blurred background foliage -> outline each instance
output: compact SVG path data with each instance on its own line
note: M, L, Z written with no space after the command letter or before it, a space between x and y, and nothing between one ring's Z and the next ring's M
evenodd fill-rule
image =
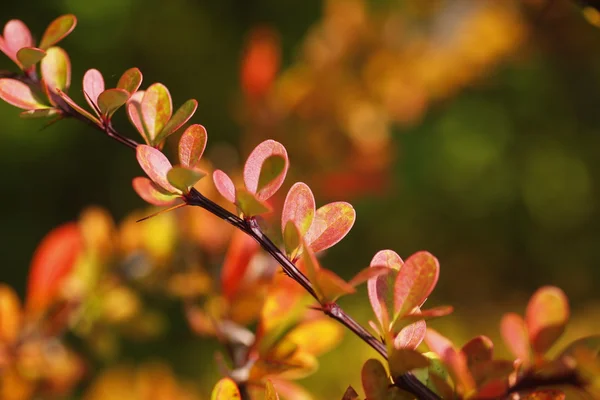
M352 201L359 218L349 236L325 256L323 264L347 278L366 265L377 250L390 247L404 257L425 248L440 258L442 275L431 304L454 304L457 315L435 324L461 339L481 333L494 337L501 311L521 311L529 294L545 283L560 286L569 296L576 316L571 333L577 336L600 329L591 322L600 315L596 283L600 281L600 208L600 164L596 161L600 152L600 30L592 24L596 13L581 10L568 0L455 1L366 0L212 1L106 0L87 2L72 0L32 1L6 1L0 10L1 21L23 19L38 37L48 22L65 12L77 15L78 27L62 44L74 65L72 92L80 102L81 78L87 68L98 68L112 85L124 70L136 65L144 72L145 85L159 80L170 88L176 106L193 97L200 103L194 121L205 125L209 134L207 156L215 166L229 171L237 168L253 146L270 136L288 147L291 163L288 187L295 179L309 182L320 204L332 199ZM133 154L76 121L65 121L49 126L19 119L13 107L0 103L0 168L2 172L1 279L23 293L30 256L42 236L57 224L74 219L91 203L104 207L119 221L144 204L131 190L131 178L141 173ZM162 358L173 361L175 371L191 377L211 370L205 389L217 379L211 352L191 337L177 307L163 303L173 327L169 337L151 345L131 343L122 359ZM372 352L349 337L338 351L324 357L322 369L307 382L319 393L341 394L347 383L357 383L360 363ZM371 319L364 293L341 301L363 320ZM137 372L125 368L120 376L161 374L170 379L163 367ZM115 123L122 132L134 132L121 112ZM356 369L339 368L358 349ZM0 58L0 70L13 68L8 58Z

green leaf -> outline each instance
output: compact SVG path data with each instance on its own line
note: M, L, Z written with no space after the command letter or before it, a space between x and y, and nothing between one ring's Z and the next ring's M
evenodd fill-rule
M195 167L199 162L205 149L207 141L207 134L205 129L202 125L194 124L188 127L181 136L178 147L180 164L186 167Z
M258 199L262 201L266 200L272 196L281 186L285 178L289 163L286 149L282 144L273 140L266 140L258 145L249 155L244 167L243 176L246 187L250 193L256 194ZM283 170L265 186L265 182L266 176L261 182L261 175L264 162L271 156L281 156L285 160ZM259 183L263 184L262 188Z
M77 23L77 20L75 16L71 14L67 14L59 17L50 23L43 35L39 47L44 50L55 44L67 36L75 27Z
M382 363L375 359L368 359L362 367L361 375L362 383L367 400L385 400L388 387L390 383L387 373Z
M24 47L17 51L16 56L21 65L23 69L28 69L32 66L36 64L43 59L46 54L44 50L38 48L32 47Z
M404 316L416 307L420 306L430 294L437 283L439 275L439 264L436 258L428 252L422 251L414 254L407 259L398 273L394 287L394 300L395 316Z
M115 112L122 106L126 103L130 96L128 91L121 89L115 88L106 90L99 94L97 99L98 107L102 115L110 119Z
M139 88L142 82L143 78L141 71L137 68L131 68L125 71L118 81L117 88L125 90L132 96Z
M47 108L43 109L39 109L31 110L24 111L19 114L20 117L24 119L30 119L50 117L56 115L60 114L62 112L58 109L52 108Z
M169 136L180 128L192 117L196 110L198 105L197 100L191 99L184 103L166 123L163 128L157 135L155 141L160 144L163 141Z
M430 360L422 354L416 350L403 348L404 349L396 349L394 348L389 356L388 362L391 376L393 377L398 377L406 373L415 369L428 367L430 364Z
M66 52L62 48L56 47L52 47L47 50L46 55L42 60L40 67L43 80L46 85L51 91L56 92L57 89L66 92L70 85L71 81L71 65L70 60Z
M279 155L273 155L266 158L261 166L258 183L256 191L257 195L266 188L272 183L277 180L284 171L286 166L286 159Z
M269 206L258 199L253 194L248 191L244 189L237 189L236 194L236 201L235 203L246 218L255 216L271 212L272 210Z
M211 400L240 400L241 398L239 391L237 386L233 380L229 378L222 378L215 386L212 392L211 396Z
M334 202L321 207L316 212L310 228L304 238L307 246L310 246L315 253L326 249L334 245L344 238L354 224L356 214L354 209L349 203L343 202Z
M157 206L168 206L173 204L179 196L166 192L149 179L145 177L137 177L133 179L132 184L135 191L142 199L151 204Z
M185 193L188 193L191 187L192 187L202 178L207 175L205 172L195 168L191 168L176 166L167 172L167 177L168 181L176 188L180 190Z
M525 319L531 345L534 351L539 354L543 354L550 349L550 348L563 333L569 317L569 310L568 299L562 290L556 287L547 286L539 289L534 293L529 302L526 310Z
M10 104L17 107L27 110L49 108L49 106L42 104L29 86L22 82L14 79L6 78L0 78L0 98Z
M139 145L136 150L136 154L138 162L142 168L153 182L169 193L180 194L180 191L169 183L167 176L168 171L173 167L164 154L159 150L147 145Z
M298 229L292 220L289 220L285 226L283 233L283 240L286 252L286 254L290 259L294 259L297 251L301 244L301 239L300 234Z
M159 83L154 83L144 93L141 103L141 115L144 126L151 144L154 145L158 144L157 137L170 119L172 114L172 103L170 94L167 88L163 85Z

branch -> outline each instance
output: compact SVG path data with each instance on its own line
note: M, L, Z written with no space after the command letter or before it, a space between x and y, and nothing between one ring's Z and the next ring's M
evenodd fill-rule
M542 377L531 374L526 375L519 380L512 386L508 389L504 398L507 399L512 399L511 394L533 391L538 391L543 387L570 386L582 389L585 385L585 384L575 370L573 370L566 373L558 375Z
M201 207L247 234L256 240L266 252L270 254L281 266L286 274L301 285L313 298L317 299L316 294L309 280L281 251L262 231L255 219L244 220L215 203L201 194L193 187L189 194L185 195L185 200L188 205ZM339 322L387 359L387 353L385 345L378 340L350 316L336 303L330 303L322 310L325 314ZM59 96L49 91L52 100L61 111L65 117L71 117L87 124L104 133L112 139L134 150L136 149L139 143L120 134L109 124L105 126L98 125L81 115L69 105ZM398 378L396 384L403 389L412 393L420 400L439 400L438 396L423 384L411 373L406 373ZM41 82L34 77L19 75L5 71L0 71L0 77L8 77L19 80L30 85L41 88Z

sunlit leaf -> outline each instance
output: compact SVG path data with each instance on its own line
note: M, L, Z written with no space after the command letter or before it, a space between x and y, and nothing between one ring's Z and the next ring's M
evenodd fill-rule
M3 34L0 38L0 51L3 52L16 63L20 64L16 56L17 52L22 48L27 47L33 47L34 43L30 32L27 26L20 20L13 19L7 22L4 28Z
M286 167L286 159L279 155L273 155L266 158L261 166L257 188L256 192L258 197L262 191L266 189L275 181L280 177Z
M381 323L381 308L383 304L387 308L388 312L394 308L394 302L393 289L398 270L403 265L403 261L397 253L391 250L381 250L371 259L370 267L378 267L383 266L391 269L388 274L369 279L368 284L368 293L371 306L380 323Z
M410 324L420 320L428 321L429 320L449 315L453 312L453 306L440 306L430 309L424 310L420 310L420 308L416 308L408 314L401 316L399 315L393 322L393 330L396 331Z
M568 321L569 315L569 310L568 299L562 290L556 287L547 286L539 289L534 293L529 302L526 310L525 319L530 342L533 349L536 353L543 354L548 350L562 334Z
M129 120L148 145L152 144L149 138L145 127L144 126L141 115L141 102L144 95L146 91L137 91L130 97L126 105L126 109Z
M26 119L44 118L54 116L59 114L62 112L58 109L52 108L44 108L46 109L41 109L29 110L21 112L19 115L21 118Z
M26 84L18 80L6 78L2 78L0 81L0 98L10 104L17 107L27 110L49 108L47 105L43 104L39 101L30 87Z
M179 193L181 192L170 184L167 178L168 171L173 167L164 154L159 150L147 145L139 145L136 151L137 161L152 181L165 190L170 193Z
M415 350L406 348L402 348L398 349L393 349L389 356L388 361L391 377L397 377L415 369L428 367L430 364L430 360L419 352Z
M142 82L143 78L141 71L137 68L131 68L126 71L123 74L120 78L117 84L117 88L127 91L129 95L133 95L139 88Z
M222 171L217 169L213 173L213 181L218 192L226 199L232 203L236 203L236 190L232 180L227 174Z
M248 266L252 257L256 254L260 247L258 243L253 238L236 229L231 239L223 264L221 271L221 285L223 294L228 298L232 298L237 291L245 275Z
M436 258L428 252L422 251L414 254L408 258L398 273L394 287L394 306L396 315L404 315L416 307L421 305L431 293L437 283L439 275L439 264Z
M356 215L355 211L349 203L343 202L334 202L319 208L316 212L310 228L305 236L306 245L310 247L315 253L326 249L334 245L344 238L352 227L354 223Z
M502 317L500 329L502 337L506 345L512 354L526 365L530 364L530 348L527 329L523 318L517 314L513 313L507 313Z
M51 46L55 44L64 38L75 28L77 21L76 17L72 14L68 14L59 17L50 23L43 35L40 44L40 49L47 49Z
M7 285L0 283L0 343L8 345L12 345L17 339L21 328L22 316L21 303L14 289Z
M97 113L98 107L97 101L98 97L105 89L105 85L103 77L101 73L96 69L88 69L84 75L83 80L83 89L86 100L92 109Z
M332 271L324 269L320 269L317 273L315 285L316 289L318 288L317 292L320 293L320 299L322 304L336 301L341 296L355 293L355 288L345 281Z
M211 396L211 400L240 400L241 398L239 391L237 386L233 380L229 378L223 378L214 386Z
M245 164L243 174L244 182L249 192L257 195L257 199L264 201L271 197L281 186L285 178L289 164L287 152L284 146L280 143L273 140L266 140L258 145L249 156ZM280 156L285 160L283 169L274 180L264 187L259 186L262 167L267 158L273 156Z
M133 179L132 184L135 191L141 198L152 205L161 206L168 206L174 204L178 196L166 192L149 179L145 177L137 177Z
M57 94L76 112L85 117L96 124L100 126L100 122L98 118L90 113L86 110L81 107L76 103L65 93L60 90L57 90Z
M142 119L145 129L148 134L150 141L153 145L158 143L156 139L159 134L171 117L172 113L172 102L170 94L168 90L163 84L156 83L147 88L143 96L141 103L141 113Z
M394 339L394 347L397 349L416 349L421 343L425 337L427 327L424 320L420 320L404 327L400 330ZM395 330L391 331L395 333Z
M292 259L296 257L296 253L299 248L301 244L301 239L299 231L295 224L292 220L288 220L288 221L283 231L283 240L286 252L287 255Z
M76 223L67 223L56 228L46 235L37 248L32 259L28 280L26 304L29 311L36 313L42 311L55 299L65 279L71 271L83 247L83 242L80 230Z
M479 363L492 360L494 346L492 340L485 336L477 336L469 341L462 347L461 351L465 354L467 361L468 367L472 370L473 366Z
M46 54L44 50L38 48L32 47L24 47L17 51L16 56L23 69L27 69L36 64L43 59Z
M69 88L71 80L71 65L70 60L66 52L62 48L56 47L52 47L47 50L46 55L41 62L40 68L43 80L50 90L56 92L56 88L64 92Z
M264 400L279 400L279 398L271 381L267 379L265 385L265 395Z
M236 189L236 199L235 203L243 214L247 218L271 212L272 211L271 207L267 204L258 199L255 195L244 189Z
M122 106L126 103L129 97L129 92L123 89L118 89L114 88L112 89L108 89L99 94L97 100L97 104L100 111L102 115L109 118Z
M370 279L374 279L378 277L386 275L390 273L390 269L386 267L380 266L375 266L373 267L369 267L362 270L358 273L348 282L351 286L355 287L363 283L368 281Z
M286 339L297 345L301 350L317 356L330 350L339 344L343 336L344 331L340 324L330 319L321 318L301 323L289 333L286 335ZM314 339L319 337L319 341Z
M188 127L181 136L178 147L179 159L182 166L189 167L195 167L199 162L205 149L207 141L207 133L205 128L201 125L197 124L193 124Z
M282 231L285 231L288 221L293 221L295 225L298 229L301 236L304 236L308 231L313 221L315 213L315 200L311 189L304 182L296 182L290 189L286 197L282 211L281 223Z
M348 386L342 398L342 400L360 400L360 398L358 394L354 389L352 386Z
M158 144L163 141L170 135L175 132L180 128L192 117L196 110L198 105L197 101L193 99L190 99L183 104L173 115L164 126L161 131L157 135L155 140Z
M195 168L191 168L176 166L167 172L167 177L168 181L176 188L180 190L185 193L189 192L190 188L194 186L200 179L207 175L205 172L199 169Z
M361 378L363 387L367 400L386 400L386 395L387 389L390 383L387 373L383 365L379 360L373 359L368 359L362 367Z

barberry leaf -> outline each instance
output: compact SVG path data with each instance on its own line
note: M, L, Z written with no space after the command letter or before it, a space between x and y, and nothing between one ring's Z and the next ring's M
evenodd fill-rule
M244 183L249 192L257 195L257 199L264 201L271 197L281 186L285 178L289 164L287 152L284 146L280 143L273 140L266 140L258 145L250 154L245 164L243 174ZM268 180L266 177L261 180L261 175L263 167L263 163L271 156L281 156L284 160L284 164L282 169L278 168L274 169L279 173L273 177L267 172ZM273 172L270 167L268 172Z
M368 359L362 367L361 374L362 385L365 392L365 395L368 400L387 400L386 395L388 387L391 383L384 366L379 360L373 359Z
M120 78L117 84L117 88L125 90L130 94L128 95L133 95L139 88L142 82L143 78L141 71L137 68L131 68L126 71L123 74Z
M156 143L160 143L166 139L170 135L175 132L180 128L192 117L196 110L198 105L197 101L193 99L190 99L183 104L173 115L164 126L161 131L157 135L155 141Z
M233 380L229 378L221 378L215 386L212 392L211 396L211 400L240 400L241 398L240 393L237 386Z
M6 284L0 283L0 343L8 346L13 345L18 338L21 330L22 318L21 302L13 288Z
M271 207L267 204L258 199L254 194L244 189L236 189L236 199L235 203L246 218L268 213L272 211Z
M394 348L389 355L388 362L391 377L396 378L406 373L415 369L428 367L430 364L430 360L422 354L414 349L404 348Z
M74 110L81 115L85 116L88 119L96 124L96 125L101 126L101 124L98 118L90 113L86 110L81 107L76 103L65 93L59 89L57 89L57 94Z
M21 66L17 56L17 52L24 47L33 47L34 44L31 33L27 26L22 21L14 19L7 22L3 31L3 36L0 36L0 51L2 51L18 65Z
M83 246L83 239L77 223L66 223L56 228L46 235L38 246L33 256L30 269L28 281L26 303L28 310L34 313L41 312L55 300L55 296L59 293L61 286L72 270Z
M300 350L318 356L329 351L339 344L343 337L344 331L340 325L332 320L324 318L319 318L307 321L301 323L294 328L286 335L286 339L297 345ZM319 337L319 341L314 339Z
M105 85L103 77L101 73L96 69L88 69L84 75L83 80L83 89L86 100L95 113L98 114L98 106L97 101L98 97L105 89Z
M342 400L360 400L360 396L358 394L354 389L352 386L348 386L342 398Z
M152 144L142 120L141 113L141 102L146 91L137 91L130 97L126 105L126 109L129 119L132 124L140 134L148 146Z
M344 238L352 227L354 223L356 215L355 211L349 203L343 202L334 202L321 207L316 212L310 228L305 236L306 245L310 247L315 253L326 249L334 245Z
M320 303L323 304L334 302L340 297L344 295L355 293L356 289L332 271L325 269L319 269L316 274L316 281L314 282L315 290L319 296Z
M527 328L525 322L522 317L514 313L508 313L503 316L500 329L503 340L510 351L515 357L522 361L524 365L529 365L531 356Z
M43 80L45 84L52 92L56 92L58 89L64 92L66 92L70 85L71 81L71 64L67 53L62 48L56 47L51 47L46 52L46 56L42 59L40 67Z
M0 98L12 105L27 110L49 108L48 106L40 102L30 87L26 84L18 80L7 78L0 78Z
M411 324L404 326L397 334L394 339L394 348L399 349L416 349L421 343L425 337L427 327L424 320L420 320ZM393 327L392 332L397 332Z
M397 331L402 328L410 324L420 320L427 321L436 318L442 317L450 314L454 311L452 306L440 306L431 309L421 310L418 306L414 309L408 314L402 316L400 315L394 320L392 324L393 326L392 330Z
M38 48L32 47L24 47L17 51L16 57L24 70L28 69L36 64L43 59L46 54L44 50Z
M476 337L472 339L463 346L461 350L465 355L467 360L467 365L472 372L474 366L480 363L490 361L492 360L494 346L492 341L487 337L482 335Z
M201 125L197 124L192 124L183 133L179 142L178 149L180 164L185 167L195 167L199 162L205 149L207 141L207 133L205 128Z
M353 277L348 283L350 286L355 287L371 279L374 279L378 277L386 275L390 272L389 268L381 266L372 266L374 267L369 267L362 270Z
M279 400L279 396L276 392L272 382L268 379L266 380L265 389L265 395L264 400Z
M236 190L232 180L227 174L222 171L217 169L213 173L213 181L218 192L226 199L232 203L236 203Z
M20 113L19 116L24 119L30 119L50 117L61 113L62 112L58 109L52 108L47 108L43 109L27 110Z
M258 197L262 191L267 188L282 174L286 166L286 159L279 155L273 155L266 158L261 166L257 188L256 192Z
M151 204L157 206L168 206L173 204L178 197L178 196L166 192L149 179L145 177L137 177L133 179L132 184L135 191L142 199Z
M46 29L42 37L40 44L40 49L47 49L51 46L55 44L64 38L75 28L77 21L76 17L72 14L68 14L59 17L52 21Z
M394 286L394 301L395 315L405 315L415 308L421 306L432 291L437 283L439 275L439 265L438 261L434 256L427 252L421 251L410 256L399 271Z
M529 302L526 310L525 319L530 342L533 350L539 354L543 354L550 349L550 348L563 333L569 317L569 310L568 299L562 290L556 287L547 286L539 289L534 293Z
M104 91L98 95L97 102L98 107L102 116L110 119L115 112L122 106L126 103L130 96L129 92L123 89L113 88Z
M141 103L141 114L143 123L149 139L152 145L159 143L156 139L159 134L171 117L172 113L172 102L170 94L167 88L162 83L154 83L145 91Z
M369 299L372 308L380 324L382 323L381 312L382 305L385 306L389 315L389 310L393 310L394 306L393 288L396 279L397 273L403 264L403 261L397 253L391 250L381 250L371 259L370 267L386 267L391 270L386 274L369 279L367 284Z
M168 181L176 188L185 193L188 193L191 187L192 187L202 178L207 175L205 172L199 169L195 168L191 168L179 166L175 166L170 170L168 171L167 176Z
M301 236L306 235L313 221L315 213L315 201L314 196L310 188L304 182L296 182L289 190L284 202L281 221L282 231L284 231L289 221L293 221Z
M233 234L225 257L221 271L221 288L223 293L226 298L231 299L237 291L244 278L247 269L252 258L258 251L260 247L258 243L252 238L239 230L235 230Z
M168 171L173 167L165 155L159 150L147 145L139 145L136 150L136 154L138 162L142 168L153 182L163 189L170 193L179 193L181 192L170 184L167 178Z
M297 257L297 252L301 244L302 240L298 229L295 224L293 220L288 220L288 221L283 230L283 238L284 246L286 251L286 255L292 260Z

